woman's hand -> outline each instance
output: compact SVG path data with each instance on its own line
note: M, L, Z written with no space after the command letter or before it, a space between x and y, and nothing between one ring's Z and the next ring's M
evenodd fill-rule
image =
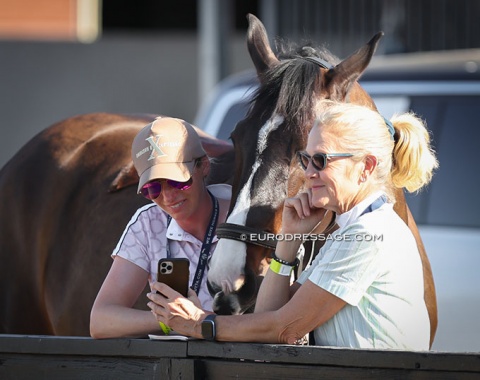
M282 226L282 231L285 235L287 233L294 234L294 233L301 234L309 234L319 224L325 215L326 211L325 209L316 208L312 203L311 188L306 191L301 193L294 197L286 199L284 203Z
M152 284L152 292L147 295L150 301L147 305L151 310L158 322L162 322L176 332L185 335L201 338L201 330L199 321L203 320L205 312L201 309L200 302L194 291L190 289L188 295L188 299L183 296L165 284L157 282ZM155 293L157 290L159 294Z

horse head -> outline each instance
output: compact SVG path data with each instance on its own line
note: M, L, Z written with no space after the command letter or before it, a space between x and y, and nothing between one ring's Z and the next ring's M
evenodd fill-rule
M370 62L382 33L378 33L363 47L341 62L325 49L317 50L309 46L298 48L294 51L283 51L278 58L272 51L264 25L254 15L249 15L249 25L247 41L249 53L256 69L260 85L253 98L246 118L238 123L231 135L235 151L235 169L232 199L226 226L219 226L217 233L221 239L210 261L208 280L211 292L215 294L214 308L217 313L229 314L247 312L254 304L258 288L267 268L276 235L280 233L284 199L298 193L304 186L304 175L295 158L296 152L305 148L308 134L312 125L314 104L319 98L353 102L376 109L373 100L356 82ZM221 238L230 234L230 239Z

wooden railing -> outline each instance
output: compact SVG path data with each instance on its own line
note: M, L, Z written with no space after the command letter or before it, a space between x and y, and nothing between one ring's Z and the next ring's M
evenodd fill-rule
M244 379L394 379L480 379L480 353L415 352L391 350L367 350L306 346L274 345L246 343L220 343L197 340L183 341L154 341L146 339L120 339L94 340L89 338L40 336L0 335L0 380L43 379L116 379L226 379L230 378Z

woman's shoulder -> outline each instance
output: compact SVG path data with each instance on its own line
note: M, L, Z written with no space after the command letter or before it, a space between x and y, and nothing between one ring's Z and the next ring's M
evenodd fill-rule
M132 224L137 222L141 222L143 223L148 220L162 220L166 221L168 216L166 212L162 210L159 206L152 202L137 209L135 213L132 217L129 224Z
M393 209L393 205L390 203L385 203L380 207L370 212L364 214L359 217L352 223L345 227L345 231L375 231L380 232L395 226L397 225L399 221L402 222L398 216Z
M407 239L411 234L407 226L394 210L392 203L386 203L380 208L360 217L353 223L346 227L346 233L367 234L378 237L375 241L383 242L383 236L389 236L388 240L395 241ZM392 239L392 235L397 238Z

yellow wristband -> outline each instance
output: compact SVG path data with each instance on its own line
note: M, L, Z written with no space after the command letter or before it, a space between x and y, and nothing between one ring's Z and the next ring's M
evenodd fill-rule
M169 334L172 330L168 326L161 322L159 322L159 325L162 330L163 331L165 335L169 335Z
M291 276L294 266L291 266L283 264L279 262L274 259L272 259L270 265L270 269L275 273L284 276Z

